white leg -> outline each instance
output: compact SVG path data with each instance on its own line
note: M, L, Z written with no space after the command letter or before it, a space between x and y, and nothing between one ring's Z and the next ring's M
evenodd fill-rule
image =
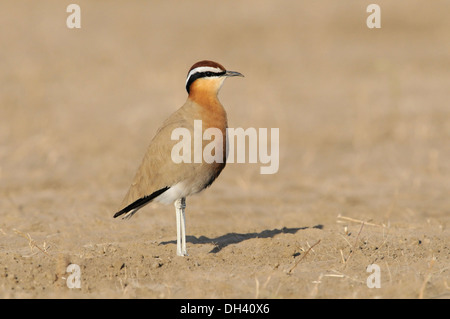
M181 213L181 234L182 244L181 251L182 255L187 256L186 241L186 235L185 216L185 206L186 208L185 198L182 198L181 201L181 208L182 206Z
M185 203L185 198L180 198L182 199L177 199L174 204L175 206L176 212L177 234L177 255L180 256L187 256L186 245L185 222L185 212L184 214L186 204Z
M178 199L175 203L176 215L176 220L177 238L177 255L180 256L181 254L181 236L180 227L181 213L179 208L177 207L180 206L176 204L178 204Z

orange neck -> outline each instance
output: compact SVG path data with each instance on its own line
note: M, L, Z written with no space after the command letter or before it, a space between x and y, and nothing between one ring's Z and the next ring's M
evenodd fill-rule
M219 100L217 94L220 88L221 83L217 81L209 80L204 80L200 79L191 84L190 93L188 98L192 101L199 105L203 109L202 113L202 117L206 127L215 127L219 128L224 131L227 126L227 119L226 112Z
M207 106L215 104L220 104L217 96L221 85L221 81L214 79L198 79L191 84L190 89L189 98L193 101L203 106Z

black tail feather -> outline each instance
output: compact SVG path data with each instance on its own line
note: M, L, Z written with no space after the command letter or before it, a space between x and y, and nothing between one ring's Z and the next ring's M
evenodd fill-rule
M165 187L161 189L157 191L156 191L149 195L141 198L132 203L116 213L113 218L115 218L122 215L123 214L127 213L132 210L135 209L139 208L147 204L155 198L157 197L169 189L171 187Z

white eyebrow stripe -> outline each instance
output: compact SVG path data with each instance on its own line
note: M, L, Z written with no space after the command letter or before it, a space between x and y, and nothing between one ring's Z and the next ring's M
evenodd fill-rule
M203 67L198 67L191 70L188 75L186 81L186 85L193 74L198 73L207 72L220 73L224 72L222 69L214 67L206 66L201 66Z

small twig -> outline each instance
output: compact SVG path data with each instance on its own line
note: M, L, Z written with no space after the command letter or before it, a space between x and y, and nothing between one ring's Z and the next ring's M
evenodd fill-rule
M347 263L353 254L356 248L357 243L363 228L365 224L366 223L362 222L360 229L357 236L355 240L355 242L350 252L348 257L345 259L344 264L344 269L347 264Z
M432 269L436 260L437 259L433 256L429 264L427 276L426 276L424 281L421 287L418 298L421 299L423 299L426 286L428 282L431 278L432 275L431 272Z
M315 284L315 285L311 291L310 295L313 299L314 298L317 296L319 287L319 284L322 282L323 274L321 273L317 280L312 282Z
M342 262L344 265L346 261L345 260L345 259L342 249L340 251Z
M341 278L345 278L345 275L341 274L327 274L323 276L328 277L332 277Z
M259 298L260 288L260 283L256 275L255 276L255 286L256 284L255 291L255 299L257 299ZM270 274L262 286L262 290L265 290L268 284L271 279L271 275Z
M295 268L308 254L312 249L314 247L319 244L321 240L318 240L316 243L309 247L309 248L301 258L292 266L288 272L289 275Z
M362 283L364 282L358 279L342 273L336 270L332 269L331 271L332 271L336 274L332 274L324 275L328 277L342 278L346 278L351 280L355 282Z
M48 252L46 251L47 249L45 241L44 243L44 248L46 249L43 249L36 244L35 240L32 239L29 233L25 234L22 232L16 229L13 229L14 232L24 238L28 240L28 243L30 247L30 248L32 252L34 247L35 247L48 256L49 256Z
M337 217L337 218L348 221L357 223L364 224L369 226L384 227L386 226L384 225L380 225L372 223L369 222L356 219L344 216L343 216L339 214ZM336 222L341 223L343 222L338 220L338 221Z

